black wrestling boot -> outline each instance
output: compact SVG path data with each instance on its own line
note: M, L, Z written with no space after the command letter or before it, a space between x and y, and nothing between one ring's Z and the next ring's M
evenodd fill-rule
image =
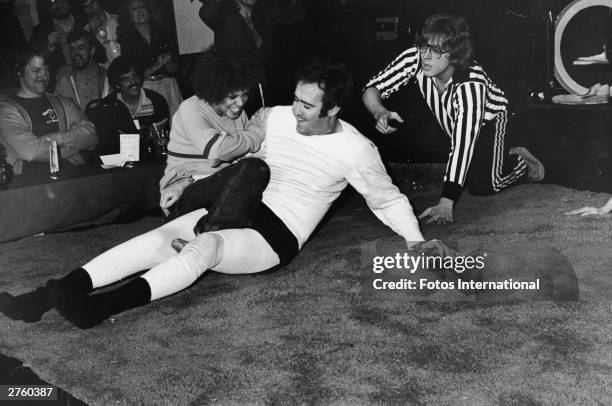
M144 278L138 277L133 280L118 288L107 292L90 295L84 295L66 296L64 301L60 305L56 307L60 314L74 325L82 329L88 329L97 325L114 314L149 303L151 298L151 291L148 283Z
M86 294L92 290L92 284L91 279L86 271L82 268L78 268L62 278L58 280L50 279L45 286L21 295L15 296L5 292L0 293L0 311L13 320L21 320L27 322L35 322L40 321L43 314L66 296L76 294Z
M88 273L82 268L77 268L58 280L52 279L48 281L47 286L49 293L49 302L54 307L62 306L69 297L76 296L85 295L89 293L93 290L92 280Z
M5 292L0 293L0 311L13 320L18 320L30 323L40 321L43 314L53 306L49 303L48 287L40 287L33 291L15 296Z

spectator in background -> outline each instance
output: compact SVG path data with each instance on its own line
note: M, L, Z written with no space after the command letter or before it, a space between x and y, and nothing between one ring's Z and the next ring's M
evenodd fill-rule
M51 76L50 81L50 89L55 89L55 78L59 68L66 65L71 66L72 60L67 41L69 33L76 29L82 28L85 24L85 18L77 12L74 7L73 0L54 0L51 5L52 21L43 22L34 28L32 43L38 48L46 48L49 53L47 59L50 69Z
M78 104L83 111L91 101L105 97L110 93L110 88L105 69L98 64L98 61L102 63L107 59L104 51L93 36L89 33L81 29L70 32L68 38L68 42L72 59L72 65L63 67L58 71L56 88L54 94L70 98Z
M36 166L32 164L25 165L24 163L36 161L49 162L49 144L52 140L57 142L62 159L76 165L86 163L80 152L94 148L97 142L94 125L86 119L84 114L72 100L46 93L49 82L49 69L44 56L45 52L29 47L17 55L17 69L19 80L19 89L16 94L4 97L0 101L0 140L7 148L7 162L13 165L14 174L21 174L25 167ZM48 163L43 168L48 172Z
M269 70L272 59L273 41L275 29L281 25L291 25L300 21L304 14L302 6L295 0L280 0L276 1L256 0L199 0L203 3L199 13L201 20L214 31L214 46L219 52L237 57L255 58L259 60L263 67ZM284 84L275 80L267 90L271 93L266 101L269 104L275 104L285 96ZM276 72L269 72L267 76L277 78ZM283 72L279 72L279 76L284 77Z
M130 0L124 4L119 18L118 39L121 46L122 54L142 63L145 77L149 77L161 74L166 75L171 75L175 73L178 67L176 60L177 51L174 42L169 33L160 22L156 21L152 12L150 3L146 0Z
M121 55L121 49L117 37L118 17L105 11L101 5L100 0L81 0L81 6L88 19L88 23L85 25L84 29L94 35L106 51L107 60L103 67L108 68L114 59Z
M86 114L94 123L98 132L99 142L97 152L101 155L120 153L120 133L145 133L151 127L157 131L168 125L168 107L164 98L159 94L151 90L143 88L143 74L141 65L124 56L120 56L111 63L108 72L109 82L114 91L104 98L90 103L86 109Z

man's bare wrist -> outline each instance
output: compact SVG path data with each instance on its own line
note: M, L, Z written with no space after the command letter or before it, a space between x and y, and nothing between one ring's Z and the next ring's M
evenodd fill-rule
M441 197L439 201L439 205L451 207L451 209L454 205L454 201L450 199L445 197Z
M382 107L383 108L376 109L373 115L376 120L377 120L382 116L388 112L388 111L386 108Z

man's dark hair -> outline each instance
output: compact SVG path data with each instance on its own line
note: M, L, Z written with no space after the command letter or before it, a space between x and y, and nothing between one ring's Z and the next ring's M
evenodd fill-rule
M89 32L81 28L76 28L68 33L67 39L66 43L69 44L77 41L81 39L85 39L89 46L94 46L97 41Z
M240 58L222 54L215 50L210 50L205 52L198 58L191 78L195 95L199 98L211 104L219 104L230 94L234 91L252 89L257 83L262 81L263 73L261 66L251 59L245 58Z
M323 92L322 105L320 117L326 116L331 108L335 106L342 107L348 101L353 83L351 75L346 66L342 64L332 64L321 61L315 61L298 71L297 76L297 82L310 83L316 83Z
M461 69L465 69L473 63L474 52L474 48L467 21L463 16L453 16L441 14L434 14L426 20L421 33L417 38L417 42L424 41L425 37L441 37L441 48L449 53L449 60L452 65Z
M114 59L108 69L108 76L109 82L112 87L115 87L119 84L121 75L128 74L132 69L142 78L144 78L144 71L141 65L132 58L123 55Z
M102 64L106 62L107 60L106 52L104 48L96 38L90 33L81 28L76 28L68 34L67 39L67 44L83 39L87 42L90 47L94 47L95 51L93 57L96 63Z
M17 50L13 56L14 60L14 69L15 73L20 74L29 62L36 56L42 57L46 61L48 55L48 51L41 46L36 46L36 44L28 44L23 47Z

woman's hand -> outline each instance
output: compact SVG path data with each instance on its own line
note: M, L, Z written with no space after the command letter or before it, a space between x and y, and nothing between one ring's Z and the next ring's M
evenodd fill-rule
M188 178L181 178L172 183L162 190L160 200L160 206L167 217L169 214L169 208L177 202L180 198L185 189L194 181L191 177Z

